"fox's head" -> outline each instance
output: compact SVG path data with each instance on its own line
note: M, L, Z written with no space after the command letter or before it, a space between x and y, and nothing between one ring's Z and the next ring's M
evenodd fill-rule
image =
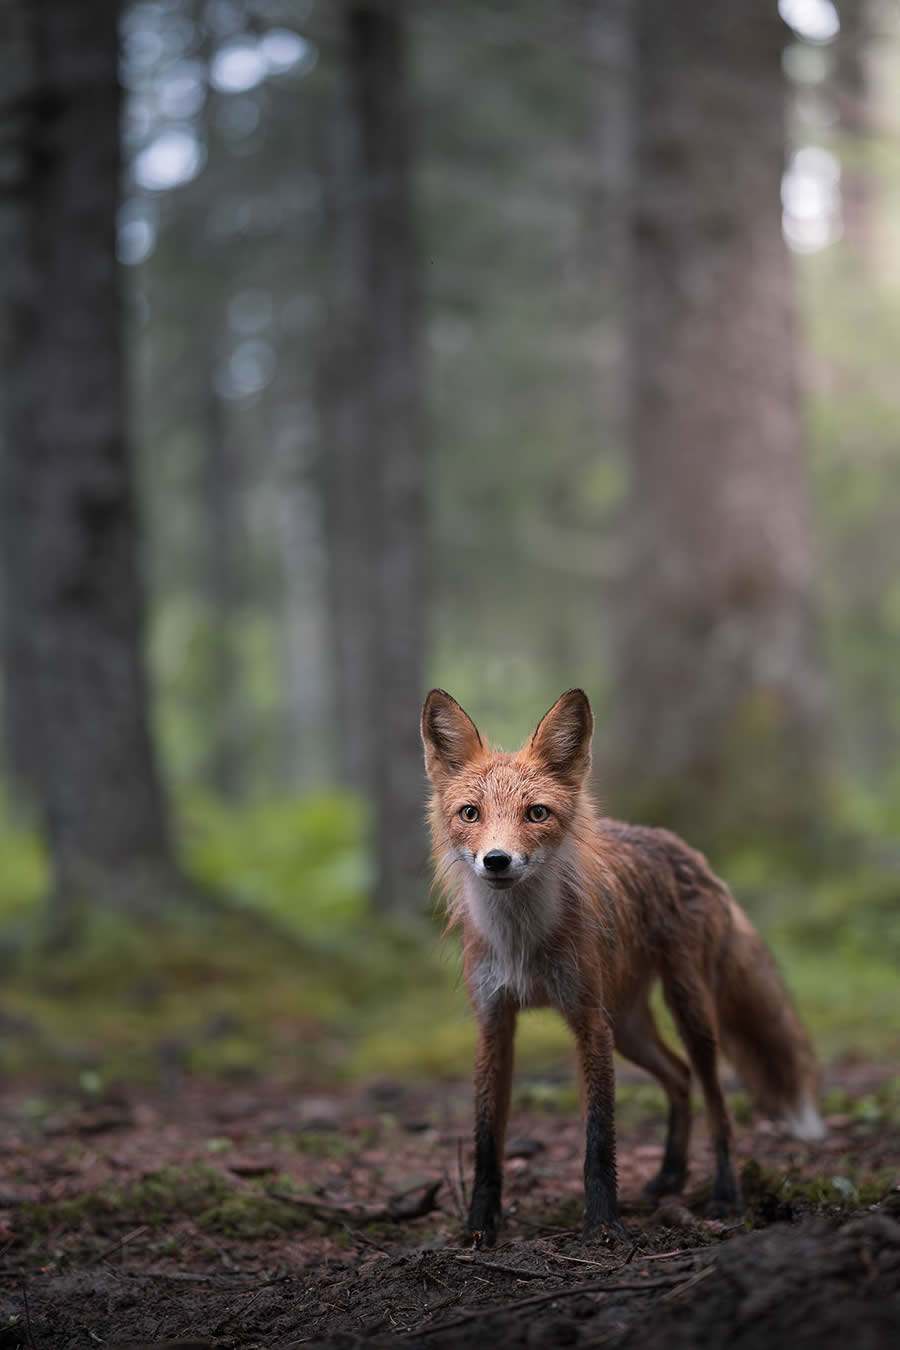
M513 888L534 875L559 852L576 817L589 766L593 719L588 698L580 688L567 691L556 701L522 749L510 755L487 747L471 719L451 696L437 688L429 694L421 717L426 769L433 788L432 817L436 847L448 867L456 862L466 865L478 879L496 891Z

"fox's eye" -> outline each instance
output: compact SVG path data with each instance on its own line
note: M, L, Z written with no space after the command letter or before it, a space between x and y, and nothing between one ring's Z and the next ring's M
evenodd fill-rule
M468 823L473 823L479 820L480 813L475 805L467 804L462 807L459 812L460 818Z
M550 813L547 807L539 804L535 804L528 808L526 815L528 820L533 823L538 823L547 819Z

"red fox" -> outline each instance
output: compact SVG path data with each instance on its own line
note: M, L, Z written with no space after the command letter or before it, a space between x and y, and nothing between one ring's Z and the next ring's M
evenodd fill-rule
M433 789L430 813L437 877L448 893L451 925L462 924L464 976L479 1028L475 1068L475 1171L468 1226L476 1243L494 1244L500 1215L504 1138L510 1099L516 1019L519 1009L549 1005L559 1010L574 1033L581 1069L586 1119L584 1236L610 1241L624 1234L617 1210L613 1048L657 1077L669 1100L668 1128L661 1169L645 1188L651 1197L679 1192L686 1180L690 1119L690 1066L661 1039L647 998L657 976L703 1093L716 1159L710 1213L729 1214L741 1205L731 1162L731 1123L716 1068L720 1042L763 1113L782 1119L798 1139L814 1140L825 1134L816 1106L818 1071L812 1048L767 947L703 856L665 829L633 826L599 817L584 785L590 765L593 717L586 693L574 688L560 696L522 749L512 755L489 748L460 704L437 688L428 695L421 718L426 768Z

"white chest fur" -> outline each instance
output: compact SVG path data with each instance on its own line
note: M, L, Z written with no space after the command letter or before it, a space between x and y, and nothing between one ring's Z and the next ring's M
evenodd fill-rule
M464 899L469 916L485 945L485 954L472 973L473 995L483 1010L500 995L509 994L522 1008L551 1005L564 1009L572 1005L578 995L578 954L559 941L559 932L563 917L562 890L558 877L551 875L545 878L528 879L509 890L499 891L472 874L464 882Z

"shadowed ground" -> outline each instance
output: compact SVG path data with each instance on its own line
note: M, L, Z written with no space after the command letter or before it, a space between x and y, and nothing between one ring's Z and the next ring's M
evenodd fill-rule
M830 1137L812 1148L779 1138L765 1122L738 1126L738 1156L749 1213L744 1221L710 1223L700 1218L712 1166L702 1121L696 1129L688 1194L653 1213L641 1202L641 1186L659 1164L663 1103L646 1081L623 1070L619 1094L620 1186L630 1243L610 1250L582 1244L575 1236L581 1205L581 1132L569 1085L538 1079L523 1084L511 1125L506 1171L506 1222L497 1248L474 1254L461 1241L461 1215L471 1170L467 1085L402 1085L387 1081L321 1095L289 1085L188 1085L176 1100L126 1094L57 1103L10 1096L3 1103L5 1145L0 1160L0 1346L60 1347L188 1343L206 1348L379 1344L399 1335L409 1344L469 1345L486 1336L503 1344L725 1345L836 1344L850 1333L861 1347L887 1345L900 1308L900 1090L893 1067L845 1063L830 1070L825 1088Z

